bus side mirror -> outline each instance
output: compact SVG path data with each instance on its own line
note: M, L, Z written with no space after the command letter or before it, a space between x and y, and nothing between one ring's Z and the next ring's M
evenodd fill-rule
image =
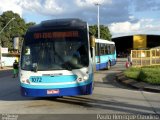
M94 36L90 36L90 45L91 47L95 47L95 37Z

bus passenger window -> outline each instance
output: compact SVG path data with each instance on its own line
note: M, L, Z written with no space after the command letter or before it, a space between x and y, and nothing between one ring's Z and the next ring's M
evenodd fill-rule
M95 55L98 56L98 51L99 47L97 46L100 44L96 43L95 50Z
M108 45L108 54L111 54L111 47L112 46Z
M108 54L109 53L108 49L108 45L106 43L105 48L105 54Z
M101 46L100 47L101 55L104 55L105 53L105 44L100 44Z

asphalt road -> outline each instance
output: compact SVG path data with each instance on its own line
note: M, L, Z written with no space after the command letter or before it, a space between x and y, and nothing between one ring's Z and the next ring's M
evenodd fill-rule
M77 120L81 119L86 120L84 119L90 120L90 119L94 120L101 119L108 119L111 117L115 117L115 115L124 114L130 115L146 114L144 115L154 114L155 120L160 114L160 94L158 93L145 92L140 90L131 89L120 84L115 81L115 74L125 69L123 61L118 61L120 62L109 71L105 70L100 71L96 72L95 81L95 87L93 95L81 96L74 97L52 98L41 98L23 97L20 95L19 82L17 78L12 78L12 71L0 71L0 113L3 115L0 115L0 119L9 118L14 118L20 120L42 120L40 119L46 120L50 119L59 120L63 119L68 120L72 118Z

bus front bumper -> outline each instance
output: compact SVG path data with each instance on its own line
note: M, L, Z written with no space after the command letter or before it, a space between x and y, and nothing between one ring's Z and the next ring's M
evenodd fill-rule
M83 95L87 95L92 94L92 83L89 84L84 86L73 87L69 88L60 88L54 89L56 88L50 89L38 89L26 88L21 86L21 92L22 96L35 97L43 97L58 96L56 97L61 96L70 96Z

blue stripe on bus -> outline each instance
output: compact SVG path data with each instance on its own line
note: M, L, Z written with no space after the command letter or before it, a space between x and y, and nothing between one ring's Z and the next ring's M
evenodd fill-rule
M72 87L83 86L91 83L93 79L93 74L90 74L89 77L89 79L83 82L79 82L71 84L67 84L67 82L71 82L71 80L65 80L64 84L58 85L34 85L21 83L21 86L25 88L41 89L45 89L56 88L65 88ZM62 79L59 79L59 83L62 83L61 80ZM52 81L52 83L57 83L57 80L56 82ZM61 78L62 77L63 79L63 76L59 77ZM69 78L73 78L75 77L71 77ZM44 83L39 83L42 84ZM73 76L75 76L74 74ZM66 81L66 85L65 83ZM73 82L73 79L72 80ZM75 82L75 79L74 80Z
M35 89L33 88L38 89L45 89L58 88L67 88L72 87L83 86L88 84L92 82L89 80L81 83L76 82L78 83L75 84L65 84L65 83L61 85L37 85L25 84L21 83L21 86L27 88L31 88Z
M108 60L107 62L103 63L96 64L96 70L104 69L107 68L108 64ZM116 63L116 61L117 60L113 59L111 61L111 66L115 65Z
M100 64L96 64L96 70L98 70L106 68L107 64L108 63L102 63Z
M98 62L99 58L100 57L100 63L104 63L109 61L110 60L114 60L116 58L115 55L102 55L102 56L96 56L96 64Z
M68 82L72 82L76 81L77 77L76 75L62 75L60 76L31 76L29 79L31 83L33 82L34 84L34 78L37 79L37 78L42 80L41 81L40 83L55 83Z
M68 96L83 95L92 94L92 83L91 83L89 84L88 84L84 86L75 87L67 88L62 88L58 89L60 88L57 88L53 89L55 88L47 89L39 89L27 88L21 87L21 93L23 96L38 97L57 96ZM60 92L53 94L47 94L47 90L57 90Z

